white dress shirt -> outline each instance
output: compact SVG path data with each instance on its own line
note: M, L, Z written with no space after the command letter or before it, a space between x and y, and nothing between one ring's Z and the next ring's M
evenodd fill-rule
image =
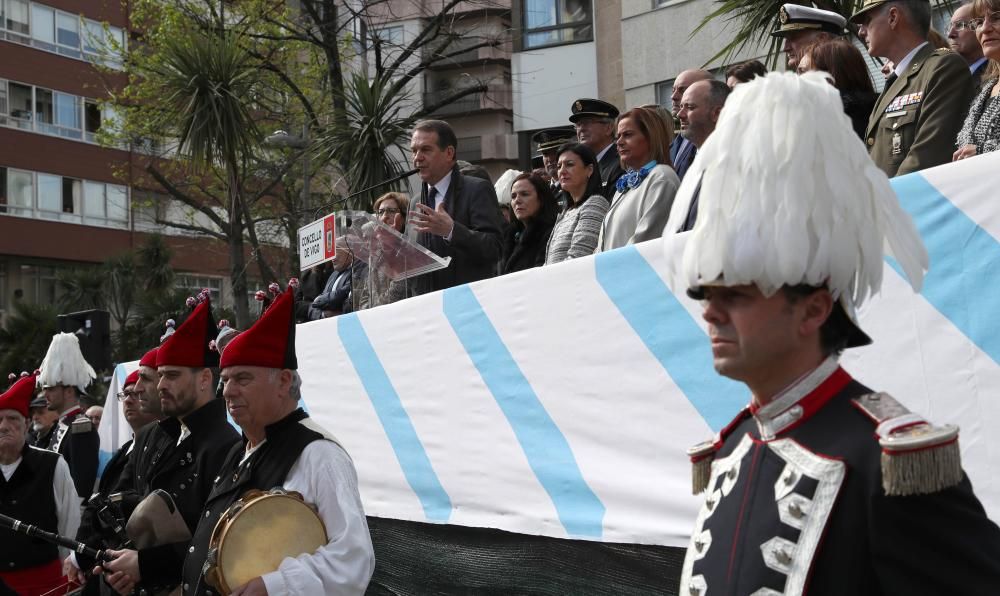
M347 453L335 442L328 440L315 440L306 447L290 470L283 485L284 489L301 493L305 501L317 506L318 512L326 527L329 542L314 553L284 559L277 571L263 575L262 579L270 596L289 595L335 594L339 596L364 593L374 570L375 559L368 527L358 491L357 478L353 464Z

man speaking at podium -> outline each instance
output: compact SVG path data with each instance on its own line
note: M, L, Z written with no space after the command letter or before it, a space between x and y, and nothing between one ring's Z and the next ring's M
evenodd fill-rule
M424 120L416 123L411 140L411 151L414 165L422 182L420 195L412 198L410 204L410 223L418 233L418 243L441 257L451 257L451 264L446 268L419 277L417 293L427 293L495 276L500 257L502 220L495 191L489 182L460 174L456 164L457 139L450 125L441 120Z

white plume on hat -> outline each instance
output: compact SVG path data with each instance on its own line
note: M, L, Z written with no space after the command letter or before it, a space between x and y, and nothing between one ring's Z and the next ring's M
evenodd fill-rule
M38 383L43 386L54 386L58 385L75 386L83 392L96 376L95 371L82 355L79 345L78 337L72 333L58 333L53 337L46 355L41 364Z
M769 297L784 285L827 285L836 299L845 294L857 306L881 287L884 255L895 257L915 291L919 289L928 266L928 254L910 216L904 212L884 173L875 166L844 112L839 92L828 82L826 73L811 72L801 75L774 72L737 87L728 98L716 128L696 156L681 185L675 207L689 205L698 180L702 179L697 219L684 248L683 258L670 258L668 279L677 280L677 268L691 288L706 284L755 284ZM674 208L666 229L679 230L687 214L687 208ZM667 232L665 245L669 246L678 236Z
M494 186L499 204L509 204L511 201L511 191L514 179L522 173L520 170L508 169L500 176Z

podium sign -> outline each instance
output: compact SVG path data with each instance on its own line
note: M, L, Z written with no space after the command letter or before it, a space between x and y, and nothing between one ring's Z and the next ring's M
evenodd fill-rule
M315 266L333 259L336 253L335 214L330 214L299 229L298 234L300 265L301 270L304 271Z

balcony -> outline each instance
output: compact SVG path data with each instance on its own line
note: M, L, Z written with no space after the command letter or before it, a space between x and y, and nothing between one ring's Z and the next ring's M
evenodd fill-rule
M439 116L454 115L465 115L476 112L489 110L512 111L513 107L511 84L490 84L485 93L478 93L465 96L436 110L434 114ZM455 92L455 89L446 89L442 90L424 93L424 105L433 105Z
M516 161L518 156L517 145L517 136L512 134L486 134L481 136L458 138L458 144L457 159L471 162L494 161Z
M460 39L455 41L439 54L431 47L425 47L423 53L424 60L435 60L429 67L435 69L446 69L481 62L495 62L504 61L509 62L511 58L511 49L509 41L500 40L500 45L493 47L473 47L486 42L485 38L477 36L469 39ZM440 56L448 56L446 59Z

